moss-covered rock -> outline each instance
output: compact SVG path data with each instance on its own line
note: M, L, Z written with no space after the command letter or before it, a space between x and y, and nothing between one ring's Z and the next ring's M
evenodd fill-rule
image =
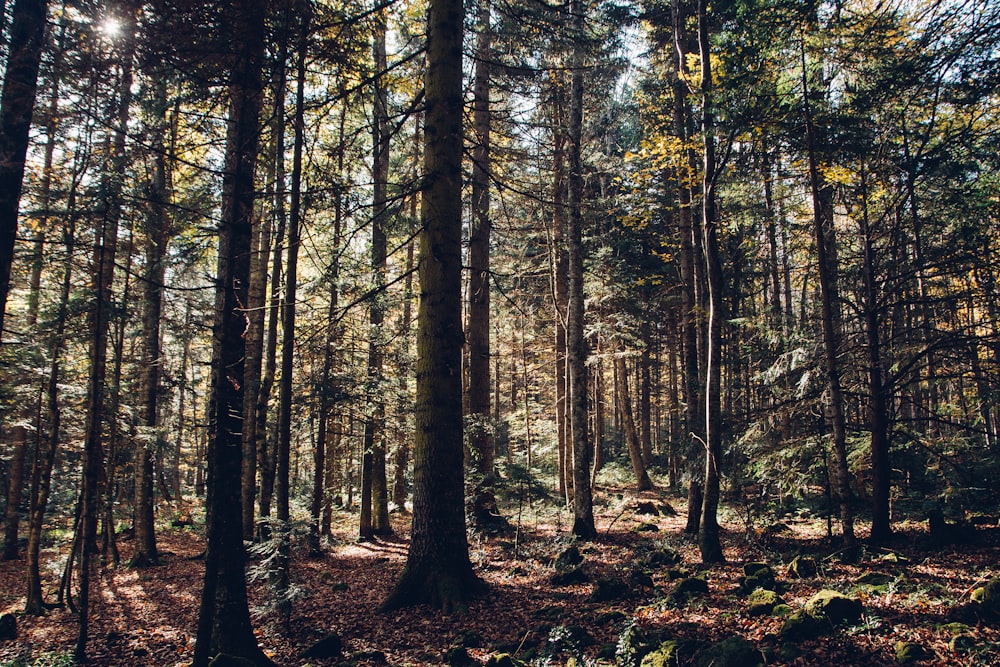
M444 658L444 663L450 667L471 667L477 663L469 654L467 649L461 645L449 648L445 653Z
M888 552L879 557L879 560L884 563L888 563L900 565L906 565L910 563L909 559L902 555L894 552Z
M829 631L831 627L828 621L813 616L803 610L798 610L787 616L779 632L779 636L786 641L797 641L819 637Z
M928 652L922 645L914 643L899 641L894 645L895 654L897 661L901 664L910 664L928 657Z
M659 634L651 631L637 623L631 622L626 625L620 633L616 645L616 664L620 667L638 667L644 656L653 651L660 641Z
M707 581L699 577L688 577L677 582L669 595L669 600L676 604L684 604L694 598L708 594L709 588Z
M826 589L818 592L805 604L805 611L810 615L817 618L824 618L834 625L859 622L863 611L863 606L860 601L833 590Z
M489 656L485 664L485 667L525 667L525 663L518 660L508 653L497 653Z
M773 610L782 600L777 592L768 589L758 588L753 591L747 598L748 610L749 615L754 616L763 616L771 614Z
M564 571L559 571L550 578L550 583L554 586L566 586L589 582L591 578L581 566Z
M660 527L654 523L646 522L641 522L633 528L633 532L656 532L660 531Z
M776 578L773 570L767 563L748 563L743 566L744 575L739 580L739 591L744 594L749 594L758 588L762 588L772 590L776 589Z
M674 550L668 547L664 547L642 554L637 558L637 562L641 567L654 568L675 565L681 561L681 556Z
M971 628L966 624L958 622L952 622L941 626L940 630L950 636L955 636L961 634L968 633Z
M968 652L974 649L976 645L975 639L970 634L957 634L949 642L948 646L950 651L957 653L963 653Z
M647 573L641 570L632 570L628 576L628 584L630 588L637 589L650 589L654 587L654 582L651 576Z
M693 662L694 667L762 667L765 663L764 656L752 643L742 637L734 636L711 645L697 654Z
M789 563L788 570L788 575L795 578L804 579L815 577L818 570L816 562L813 558L798 555Z
M861 575L855 579L855 584L864 585L875 587L884 586L891 582L896 578L892 575L881 572L870 571Z
M771 616L779 618L785 618L789 616L794 613L794 609L787 604L780 603L775 605L771 612Z
M697 654L705 647L705 643L693 640L669 640L661 643L658 648L645 656L640 663L640 667L677 667L682 664L686 665L690 663L691 658Z
M603 602L615 600L626 597L629 593L629 586L624 580L616 578L600 578L594 583L589 600L593 602Z
M578 547L574 545L567 548L558 554L554 560L554 567L559 572L565 572L575 569L582 564L584 559Z

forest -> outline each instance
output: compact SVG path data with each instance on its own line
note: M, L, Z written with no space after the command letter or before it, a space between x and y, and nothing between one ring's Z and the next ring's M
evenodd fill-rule
M1000 665L1000 9L1000 2L976 0L10 0L0 11L0 618L0 667L363 665L535 666Z

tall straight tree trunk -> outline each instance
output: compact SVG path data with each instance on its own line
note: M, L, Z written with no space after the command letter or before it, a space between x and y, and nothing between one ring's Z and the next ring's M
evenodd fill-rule
M142 439L136 453L135 489L135 549L131 564L139 567L158 563L158 553L154 526L153 469L154 458L151 449L158 441L158 401L162 363L160 347L160 328L163 284L165 275L164 259L169 231L167 175L165 140L168 107L166 78L161 75L155 83L152 115L154 125L151 129L152 169L149 186L149 196L145 242L145 272L142 283L143 295L142 333L143 339L143 376L142 381L143 425L147 430L146 437Z
M573 37L568 138L568 171L569 185L567 233L568 271L567 362L570 377L569 398L571 409L571 422L573 461L573 534L582 539L596 538L591 487L591 446L587 432L588 397L587 392L587 347L584 328L584 263L582 202L583 198L582 154L584 38L586 8L582 0L571 0L569 6L571 33Z
M471 567L465 527L461 366L463 336L461 306L462 156L463 135L462 52L464 13L463 0L429 0L424 81L426 112L419 269L421 294L418 315L414 458L414 488L412 533L406 565L392 593L382 605L382 611L424 603L447 611L461 609L485 587Z
M651 351L653 343L648 322L643 322L641 330L642 336L641 342L642 346L638 368L639 396L638 406L639 412L639 433L643 463L646 467L652 462L653 450L653 424L651 404L652 398L652 366Z
M473 128L471 205L472 209L469 254L470 273L468 315L469 382L468 399L470 422L469 447L476 455L477 472L487 479L493 478L495 459L493 429L490 420L490 243L491 228L489 179L491 173L490 136L491 131L490 96L491 28L491 0L478 0L478 29L473 86Z
M624 346L621 346L614 358L617 384L615 391L621 422L624 429L631 466L636 477L636 490L640 492L654 489L642 457L641 444L635 422L632 408L628 382L628 376L624 354Z
M254 196L254 170L260 131L258 124L261 104L266 5L262 0L239 0L227 5L230 30L239 37L229 79L229 107L220 227L212 363L211 435L208 454L209 470L206 524L207 540L204 581L193 660L194 667L206 667L212 655L224 653L258 666L274 665L258 646L250 619L247 595L241 507L242 429L247 288L250 276L250 258Z
M279 389L276 492L276 515L279 539L276 566L275 585L279 617L286 629L290 620L291 608L288 592L290 585L291 552L290 497L290 462L297 286L297 261L300 244L300 223L302 216L302 170L304 135L304 98L309 16L301 16L300 36L296 57L296 102L293 126L294 130L286 273L284 302L282 312L282 335L281 380Z
M384 380L383 330L386 298L387 245L386 232L388 224L387 186L390 154L390 137L388 123L388 98L384 76L387 70L385 9L381 8L374 14L375 26L373 41L374 66L376 73L374 79L373 144L373 201L371 263L374 296L369 307L368 367L368 403L364 426L361 518L359 533L360 539L369 539L376 535L388 535L392 533L388 515L388 495L386 471L386 448L385 403L382 396Z
M700 476L703 446L699 435L701 431L698 407L701 401L697 313L697 280L691 186L683 168L678 170L676 177L679 209L678 214L681 257L682 305L681 335L682 339L685 447L684 451L689 476L686 533L697 534L700 530L703 495L703 488ZM674 134L683 141L688 138L688 107L682 75L685 70L686 48L682 28L687 18L681 13L680 0L672 2L672 17L675 39L675 63L676 77L673 83L674 120Z
M20 198L31 123L36 94L38 73L43 45L47 2L43 0L17 0L13 5L8 53L2 91L0 95L0 340L3 336L5 307L7 300L16 237Z
M718 168L715 156L713 89L707 10L707 0L698 0L698 25L701 78L702 131L704 156L702 178L702 229L706 271L709 294L705 397L705 435L706 445L704 489L699 547L703 563L720 563L726 561L721 546L717 515L720 493L722 446L721 425L721 384L723 297L723 272L720 255L715 197L716 176Z
M565 171L565 134L562 128L563 114L562 93L563 83L562 76L557 72L552 74L553 104L553 172L552 195L553 206L552 223L553 230L551 244L552 248L553 302L555 317L555 385L558 450L558 490L568 507L572 485L572 462L568 392L567 346L566 331L568 304L568 256L565 245L566 218L565 201L566 178Z
M811 96L806 67L805 43L801 52L803 110L805 119L806 143L811 192L813 201L813 225L817 250L818 274L820 286L826 374L828 395L827 411L832 430L835 461L835 482L840 509L843 538L847 547L855 544L853 499L849 483L849 472L846 443L846 423L838 357L841 337L840 319L837 313L838 306L837 269L832 247L835 243L830 186L823 183L817 153L818 142L810 100Z
M871 540L877 544L886 541L891 535L890 501L889 414L881 350L881 325L879 317L880 310L872 232L869 220L867 178L863 161L860 169L862 202L861 221L861 236L863 244L863 280L865 297L863 307L867 344L869 391L868 418L871 435L871 449L873 480L873 498Z
M102 487L105 482L105 452L103 443L107 381L107 357L110 323L114 307L112 290L118 241L119 224L122 214L124 181L126 169L126 140L131 101L132 69L135 44L132 26L127 26L124 33L127 37L119 58L120 75L113 117L114 125L109 143L110 157L102 177L99 219L95 233L95 247L92 262L92 288L95 301L89 317L91 337L89 355L91 367L89 372L81 497L80 544L82 550L80 560L79 626L75 654L78 661L85 661L89 627L89 603L93 558L97 550L96 537Z

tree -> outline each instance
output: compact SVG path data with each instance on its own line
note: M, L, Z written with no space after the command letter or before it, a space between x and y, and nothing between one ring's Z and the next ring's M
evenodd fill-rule
M42 53L47 4L46 0L17 0L13 7L6 67L0 101L0 340L3 336L4 317L9 289L17 227L21 189L29 140L29 133L35 101L38 73Z
M254 169L260 132L259 123L262 86L262 62L264 57L266 4L263 0L236 1L226 5L226 22L236 48L228 74L229 106L216 284L215 317L213 329L211 427L208 456L209 470L206 526L208 539L205 557L205 570L193 664L197 667L205 667L212 655L225 653L259 665L274 665L258 646L252 628L247 598L241 503L243 384L247 291L250 274L250 247L254 198Z
M380 607L383 612L422 602L447 611L463 609L469 600L483 590L483 585L471 567L465 528L462 411L461 352L463 335L461 315L462 141L462 46L464 11L462 0L431 0L428 9L425 86L425 143L422 197L419 271L421 296L418 314L412 536L406 566L391 594Z

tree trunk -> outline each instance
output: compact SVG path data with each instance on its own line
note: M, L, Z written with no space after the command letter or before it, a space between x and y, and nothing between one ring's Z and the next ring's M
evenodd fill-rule
M207 548L205 558L205 573L193 662L194 667L206 667L212 655L224 653L249 661L252 665L274 665L257 645L250 618L247 597L241 509L242 431L247 287L250 276L250 259L254 190L254 167L260 131L258 124L262 89L261 70L264 53L264 20L267 13L264 0L244 0L229 4L232 34L239 35L237 54L229 74L229 114L219 242L212 366L212 393L210 422L208 499L206 505Z
M837 313L838 290L837 285L837 269L834 254L835 237L833 225L832 196L829 186L822 183L816 146L821 144L816 136L816 128L813 121L806 67L805 44L801 52L803 102L810 183L813 202L813 225L816 244L821 297L822 319L828 397L827 410L832 431L835 460L835 481L840 510L844 544L851 546L855 545L853 499L849 483L849 470L846 445L846 426L838 356L841 336L840 319Z
M702 229L709 297L705 397L705 433L706 447L704 489L699 547L703 563L720 563L726 561L721 546L717 516L720 493L722 446L721 425L721 353L723 309L723 272L720 256L715 200L716 175L718 168L715 157L714 114L712 95L712 75L707 10L707 0L698 0L698 25L701 74L702 136L704 144L704 156L702 176Z
M373 206L371 260L374 294L369 307L369 324L367 385L368 395L363 439L361 524L358 531L360 539L369 539L377 535L391 535L392 531L388 515L388 493L386 471L386 441L384 389L383 323L385 318L387 255L387 243L386 232L388 225L387 191L390 153L390 137L388 123L388 95L383 77L387 69L385 8L377 11L374 16L376 24L373 39L374 66L376 73L374 80L373 157Z
M619 350L614 359L617 383L615 394L623 428L631 465L636 478L636 490L640 492L653 489L653 485L648 474L642 457L641 444L634 419L628 383L628 375L624 355L623 345Z
M17 0L13 5L8 55L0 101L0 340L3 336L4 316L9 288L19 212L19 204L31 123L36 94L38 73L44 38L47 4L45 0Z
M158 563L158 554L154 527L153 466L153 449L159 441L158 426L158 401L162 363L160 347L160 326L162 306L162 294L165 271L164 259L169 231L167 173L165 147L165 136L167 121L167 79L161 74L155 84L152 115L154 125L151 129L151 147L153 155L153 166L150 179L145 252L145 272L142 283L143 295L142 333L143 339L143 376L142 381L143 425L147 431L140 441L136 456L135 487L135 549L131 564L140 567Z
M465 608L468 601L485 587L470 565L465 523L462 415L461 356L463 337L461 310L462 150L462 47L464 12L462 0L429 0L424 84L426 109L425 124L424 187L422 194L419 274L421 294L418 316L414 464L414 488L412 534L406 566L392 593L380 608L385 611L423 602L446 611Z
M469 247L469 263L470 267L468 317L469 382L468 393L469 419L469 448L474 453L477 472L488 480L494 476L495 458L493 428L490 419L490 242L491 229L489 180L491 172L490 138L491 128L490 99L491 25L491 0L478 0L478 26L473 87L473 129L471 204L472 211Z

